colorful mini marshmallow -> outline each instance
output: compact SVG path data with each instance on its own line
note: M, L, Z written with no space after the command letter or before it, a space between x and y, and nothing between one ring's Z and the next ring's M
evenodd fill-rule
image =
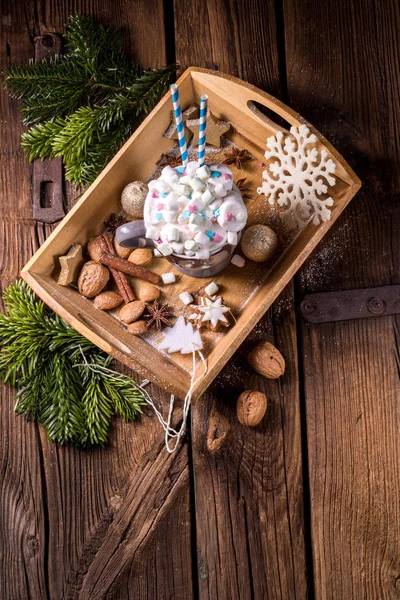
M247 211L240 192L233 182L233 174L226 165L200 165L198 161L190 161L183 170L165 166L159 179L150 182L144 210L144 218L150 239L161 242L158 247L160 253L166 256L172 253L179 256L195 256L200 260L206 260L228 243L233 247L239 238L236 234L244 228L247 220Z

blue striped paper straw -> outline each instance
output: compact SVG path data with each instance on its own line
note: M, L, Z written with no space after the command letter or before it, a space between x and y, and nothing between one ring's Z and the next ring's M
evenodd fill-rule
M178 87L175 83L170 86L172 96L173 108L176 124L178 135L178 139L182 161L183 166L186 167L188 160L188 155L185 135L184 130L184 124L182 118L182 113L179 96Z
M206 135L207 114L208 102L208 96L203 94L200 98L200 108L199 131L198 161L202 167L205 162Z

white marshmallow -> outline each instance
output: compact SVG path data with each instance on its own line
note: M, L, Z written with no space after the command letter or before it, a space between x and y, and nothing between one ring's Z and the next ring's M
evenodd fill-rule
M220 178L221 182L225 189L229 191L232 190L233 186L233 179L231 178L226 180L222 178Z
M187 165L185 170L186 170L187 175L192 176L194 176L196 173L200 165L199 162L195 161L189 161Z
M170 166L167 166L162 169L162 172L161 177L169 183L176 182L179 180L179 177L175 170L175 169Z
M190 175L185 175L180 178L180 183L188 185L190 185L192 178Z
M179 295L179 297L184 304L187 305L191 304L193 302L193 298L189 292L185 291Z
M179 183L173 183L172 186L175 192L176 192L181 196L188 196L190 192L190 188L186 185Z
M191 257L195 255L195 252L190 250L186 250L185 248L185 252L184 250L185 255Z
M214 197L210 190L208 189L207 188L203 194L202 194L201 198L204 204L208 204L213 198Z
M204 225L205 222L204 217L197 213L192 213L189 218L189 223L199 225Z
M184 249L184 243L182 242L172 242L172 244L171 244L174 251L174 253L178 254L182 254L182 253Z
M158 250L162 256L168 256L172 254L173 252L173 250L170 244L165 242L164 242L160 244L159 243Z
M154 249L154 251L153 252L155 257L160 257L162 256L160 252L159 253L158 249Z
M245 263L245 259L241 256L237 254L232 257L231 262L234 265L240 268L244 267Z
M214 190L215 190L215 194L220 197L224 197L227 195L227 191L223 185L222 183L218 183L217 185L216 183Z
M204 248L199 250L196 253L196 258L200 260L207 260L210 256L210 251L207 249Z
M193 178L192 178L189 184L194 190L201 190L205 189L206 185L200 178L196 177L195 177Z
M211 174L211 172L208 166L204 165L203 166L198 168L196 172L196 176L203 180L205 180L209 178Z
M161 276L164 284L170 284L175 282L176 280L175 274L173 272L169 272L167 273L163 273Z
M222 200L220 199L215 199L209 204L209 208L213 210L213 211L217 209L221 206L222 202Z
M175 211L164 211L163 216L164 214L164 219L166 223L174 223L176 220L177 212Z
M176 227L171 223L164 226L161 232L161 237L163 241L167 239L168 237L168 243L175 241L179 241L180 232L178 228Z
M171 186L165 181L161 179L157 179L159 180L154 180L150 182L149 182L148 186L150 190L154 189L160 193L165 193L171 191ZM172 184L175 185L179 185L177 184Z
M159 232L156 228L152 227L148 227L146 230L146 238L153 240L158 240L159 238Z
M210 242L210 240L208 236L203 232L200 232L195 235L194 239L199 245L204 246L208 246Z
M213 281L205 287L205 291L207 295L212 296L213 296L218 292L219 288L217 284Z
M197 203L202 197L202 192L198 190L194 191L193 192L190 201L190 203L196 202Z
M194 251L197 249L197 243L193 240L186 240L184 243L185 250Z
M170 192L167 197L166 200L166 205L168 210L173 211L177 211L179 208L179 200L178 202L179 197L177 193L175 192Z
M241 222L245 222L247 219L247 211L243 210L236 213L236 219Z
M232 231L228 231L227 236L227 240L229 245L236 246L238 242L238 237L237 233Z
M180 215L178 217L178 222L179 224L183 224L186 223L187 220L186 217L185 218L181 212Z
M197 233L203 230L203 226L195 223L189 223L189 230L193 233Z
M182 195L178 197L178 202L179 204L183 204L183 205L187 203L188 199L187 196L184 196Z

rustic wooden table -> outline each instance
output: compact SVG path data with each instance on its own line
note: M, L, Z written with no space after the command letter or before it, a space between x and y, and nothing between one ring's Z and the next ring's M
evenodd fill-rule
M305 324L295 311L305 293L400 284L400 119L399 115L400 11L397 0L241 0L148 0L29 2L5 0L1 3L1 68L33 56L33 37L48 31L62 31L68 15L84 11L122 29L127 49L145 65L154 66L177 60L183 69L192 64L232 73L281 98L311 122L338 148L365 184L357 197L200 402L193 409L188 441L171 457L162 448L162 432L150 413L137 426L115 421L109 448L90 452L50 445L40 428L14 415L14 391L2 389L0 451L0 587L3 600L86 599L119 599L232 600L293 598L371 599L400 597L400 457L399 315L312 325ZM21 126L17 105L1 92L1 184L0 247L1 287L9 284L52 229L31 219L31 169L20 147ZM274 341L287 359L287 372L280 381L267 381L250 370L245 359L249 346L264 338ZM235 418L235 399L242 386L264 390L270 399L270 410L261 427L245 431ZM159 401L167 396L155 388L151 392ZM216 438L223 442L217 452L211 442ZM71 203L75 191L67 187Z

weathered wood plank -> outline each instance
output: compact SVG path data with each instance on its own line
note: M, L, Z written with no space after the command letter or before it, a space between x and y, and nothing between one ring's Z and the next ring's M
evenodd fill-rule
M187 451L185 447L172 460L162 451L161 430L150 410L138 423L127 425L121 420L114 421L109 446L105 449L88 452L51 445L37 426L14 414L13 390L6 388L2 389L0 461L2 478L0 506L0 551L9 568L1 570L1 595L10 600L30 598L89 598L85 590L90 590L90 598L164 599L173 597L185 600L192 599L191 564L191 540ZM158 0L111 5L103 2L66 2L12 3L2 6L2 38L7 42L0 47L1 70L15 60L25 60L33 55L32 36L47 31L62 31L69 14L81 12L96 16L106 24L122 27L127 48L148 67L166 63L163 2ZM16 278L20 269L49 233L50 228L31 221L30 179L31 170L19 146L20 120L15 101L10 101L3 89L0 96L2 104L0 174L2 182L0 232L0 279L2 289ZM151 389L154 400L161 403L166 398L158 389ZM67 188L70 204L77 192L71 187ZM113 558L106 553L109 543L114 543ZM122 538L117 538L116 525L123 528ZM101 575L95 569L100 564Z
M296 331L293 308L293 287L289 286L268 316L262 321L226 367L208 393L192 409L193 464L195 485L198 583L200 598L220 599L305 598L307 591L303 525L300 423ZM276 95L281 96L275 3L254 1L244 3L186 0L175 4L176 55L182 69L191 65L209 67L239 76ZM287 373L281 382L267 381L253 372L247 364L247 353L256 342L265 339L274 340L288 360ZM236 397L245 389L258 389L266 393L270 402L268 414L261 425L253 430L245 430L237 421L235 410Z
M399 321L395 316L303 327L304 372L311 501L312 542L316 598L398 598L400 565L398 543L400 533L399 488ZM400 61L399 42L400 13L398 4L379 1L372 4L356 0L338 2L331 6L312 1L301 4L291 0L284 0L289 98L291 105L307 118L336 145L364 182L364 187L299 275L300 290L309 292L343 288L347 289L396 283L400 280L398 235L400 231L399 178L400 122L397 109L400 89L398 75Z

